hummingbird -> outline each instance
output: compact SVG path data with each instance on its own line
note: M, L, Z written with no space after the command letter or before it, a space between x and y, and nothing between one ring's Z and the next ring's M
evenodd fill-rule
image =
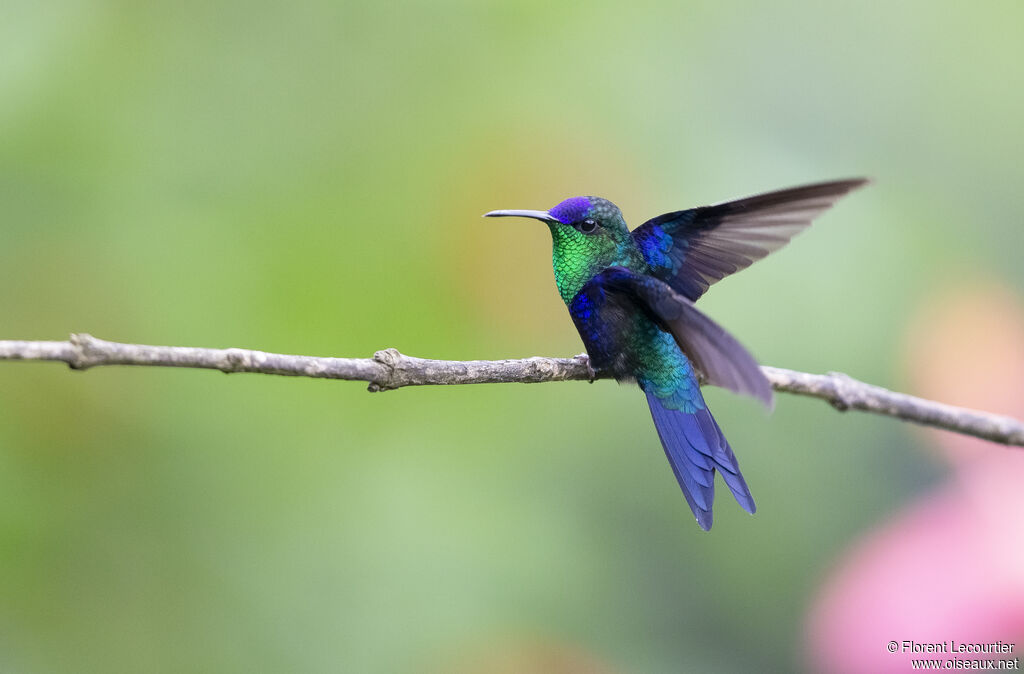
M557 289L580 335L594 371L625 383L635 382L645 394L659 439L685 498L701 529L710 531L716 472L720 473L739 505L752 515L757 508L733 451L707 406L700 390L700 380L753 397L772 409L772 387L753 356L733 336L694 305L714 283L781 248L844 195L868 183L867 179L855 178L806 185L659 215L630 232L620 209L608 199L591 196L572 197L547 210L495 210L484 217L524 217L546 223L553 241L552 261Z

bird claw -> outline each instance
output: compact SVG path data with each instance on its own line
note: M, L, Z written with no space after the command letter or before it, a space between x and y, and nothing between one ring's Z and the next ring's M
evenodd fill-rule
M593 383L598 377L598 373L592 366L588 355L584 353L585 354L580 354L574 357L574 359L586 366L588 375L588 382Z

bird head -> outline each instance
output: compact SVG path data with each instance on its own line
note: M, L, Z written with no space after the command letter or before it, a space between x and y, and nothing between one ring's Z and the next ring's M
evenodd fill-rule
M625 264L630 256L635 253L627 226L619 208L606 199L590 196L568 198L547 211L523 210L499 210L486 213L484 217L522 217L540 220L548 225L553 241L553 262L556 279L562 298L568 301L590 277L602 269L619 264Z

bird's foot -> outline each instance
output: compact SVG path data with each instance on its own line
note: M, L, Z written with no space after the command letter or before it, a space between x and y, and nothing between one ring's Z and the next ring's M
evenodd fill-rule
M593 383L598 378L599 374L592 366L589 356L585 353L574 356L574 360L575 360L586 366L587 370L589 383Z

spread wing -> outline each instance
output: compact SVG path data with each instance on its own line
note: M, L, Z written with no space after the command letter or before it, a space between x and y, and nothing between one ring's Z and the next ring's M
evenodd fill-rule
M695 302L712 284L781 248L842 196L866 184L867 179L857 178L808 185L767 193L733 201L663 214L645 223L631 233L654 275L670 284L672 288Z
M710 383L743 394L751 395L771 407L773 389L753 357L733 336L695 307L692 301L674 291L667 283L649 276L636 274L622 267L612 267L597 275L587 283L577 296L581 306L570 309L590 352L592 342L605 341L601 339L588 340L584 332L607 329L602 327L611 323L604 314L607 307L613 307L615 312L622 312L625 306L646 313L672 333L683 352Z

